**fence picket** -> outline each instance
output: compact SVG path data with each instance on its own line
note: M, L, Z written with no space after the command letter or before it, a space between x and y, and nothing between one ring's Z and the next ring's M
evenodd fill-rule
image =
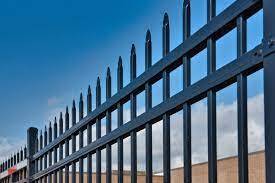
M112 179L112 161L111 146L110 144L106 144L106 183L111 183ZM111 96L111 74L109 66L107 69L106 84L106 100L108 100ZM111 131L111 114L109 110L106 113L106 135L110 133Z
M90 152L87 156L87 183L92 183L92 155ZM92 96L90 84L88 88L87 101L87 113L88 113L87 115L91 113L92 109ZM89 145L92 141L92 125L90 122L87 126L87 144Z
M190 183L192 182L192 178L191 147L191 107L189 103L185 103L183 106L183 127L184 129L183 134L183 138L184 146L183 144L184 160L184 168L183 172L184 178L184 183ZM190 37L191 27L191 18L190 5L190 1L188 0L184 0L183 13L183 41L185 41ZM183 81L184 90L188 88L189 87L191 82L190 65L190 59L188 56L184 56L183 59L183 65L184 69L183 78L184 76Z
M136 183L137 181L137 142L136 131L132 131L130 135L131 137L131 181L132 183ZM132 44L130 60L130 82L133 82L136 77L136 51L135 46L136 45ZM136 95L132 93L130 97L131 105L131 120L135 119L137 114L137 106Z
M208 170L208 175L209 183L217 183L217 142L216 121L216 92L213 90L209 90L207 93L208 116L208 163L209 161ZM216 43L214 39L210 37L207 41L207 75L209 75L216 71ZM208 0L207 3L207 20L208 24L215 16L216 12L216 0Z
M123 140L122 138L118 138L117 142L118 146L118 183L123 183ZM117 72L117 87L118 93L123 87L123 72L122 59L120 56L119 58ZM118 103L117 106L117 116L118 128L123 125L123 105L122 103Z
M98 148L96 151L96 183L101 183L101 150ZM96 108L98 108L101 104L101 90L100 79L98 76L97 80L96 91ZM100 139L101 135L101 120L102 119L98 118L96 120L96 138L97 140Z
M145 131L146 135L146 183L152 183L152 124L148 123L147 123L145 128L147 129ZM149 30L148 30L146 34L145 53L145 70L148 70L152 65L152 49L151 34ZM148 81L145 85L145 96L146 94L145 103L145 111L148 112L152 107L152 88L150 83Z
M72 121L72 125L73 127L76 123L76 111L75 100L73 100L72 111L72 115L71 113L72 119L71 119ZM76 183L76 162L72 162L72 183ZM72 153L76 152L76 134L73 134L72 137Z
M163 164L164 176L163 181L166 182L170 182L171 177L170 174L170 128L170 115L166 113L166 114L163 115ZM169 18L167 13L165 13L164 16L163 23L163 27L162 31L163 35L163 57L167 56L167 55L170 51L170 35ZM163 86L163 101L166 101L170 96L170 75L168 71L164 70L162 74Z
M83 96L81 92L80 96L79 107L79 120L80 122L83 118L84 114L84 109ZM83 183L83 159L81 156L79 159L79 183ZM79 149L83 148L83 130L80 130L79 133Z

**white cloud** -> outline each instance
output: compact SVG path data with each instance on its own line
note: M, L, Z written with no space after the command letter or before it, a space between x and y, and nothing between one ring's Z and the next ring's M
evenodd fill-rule
M0 162L4 161L5 160L13 155L13 153L17 153L17 151L24 147L26 142L25 139L12 139L0 136Z

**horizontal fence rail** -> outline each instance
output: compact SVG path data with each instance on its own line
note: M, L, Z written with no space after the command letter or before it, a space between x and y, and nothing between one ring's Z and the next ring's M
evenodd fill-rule
M106 102L102 103L101 79L97 77L96 91L94 95L96 108L92 110L92 96L91 87L89 86L85 103L81 92L78 105L74 99L70 110L68 105L64 114L62 113L40 133L37 128L29 128L27 134L27 146L24 150L25 171L26 182L61 182L84 183L84 168L86 168L87 182L91 183L94 179L93 175L95 171L95 181L99 183L103 181L102 174L103 149L106 153L106 183L113 182L112 159L112 145L117 144L117 182L123 183L125 171L124 162L124 139L130 137L130 180L134 183L138 182L137 160L138 156L137 137L137 131L145 130L145 169L144 174L146 183L153 183L153 154L152 125L162 119L163 125L162 129L163 135L162 141L163 149L162 161L163 169L163 182L171 182L171 135L170 116L176 112L183 111L183 168L182 172L184 176L182 182L192 183L191 105L205 98L207 99L208 183L217 183L217 114L216 93L233 83L237 83L237 105L238 183L248 183L248 136L247 77L259 70L264 69L265 120L266 176L266 182L271 183L275 181L273 173L274 169L275 142L273 132L275 128L273 121L275 112L274 84L275 56L275 27L272 20L275 14L270 7L275 7L275 3L268 0L237 0L216 16L216 0L207 0L207 23L196 32L191 34L191 0L183 0L183 42L174 49L170 50L170 26L168 13L164 13L162 32L162 58L152 66L152 43L150 30L146 31L145 46L145 72L137 77L137 58L135 44L132 45L130 56L130 82L127 86L123 86L124 70L121 56L118 60L117 71L117 93L112 95L112 77L110 68L107 69L105 81L106 91ZM217 70L216 42L236 27L237 39L235 47L230 49L236 49L238 57ZM247 52L247 20L263 8L264 16L264 33L263 42ZM207 75L191 85L191 59L205 48L207 52ZM182 81L183 89L171 97L170 80L170 72L183 65ZM162 79L162 102L155 106L152 105L152 85ZM145 112L137 116L137 94L145 92ZM1 175L15 164L12 163L15 159L11 158L0 164L0 181L2 181ZM124 124L124 104L130 102L130 121ZM117 128L112 131L112 113L117 110ZM101 132L103 124L103 117L106 123L105 134ZM87 115L83 116L86 108ZM83 163L86 157L87 163ZM91 167L95 163L95 168Z

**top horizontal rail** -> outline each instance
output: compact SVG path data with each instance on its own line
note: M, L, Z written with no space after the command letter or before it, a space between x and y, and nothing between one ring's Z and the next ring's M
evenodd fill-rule
M188 54L199 51L198 48L201 44L205 48L205 43L208 38L214 35L218 35L222 32L227 32L229 27L234 27L236 24L236 20L240 14L249 14L250 11L256 7L260 8L262 5L262 0L237 0L230 6L210 22L204 26L198 31L168 54L167 56L163 58L158 62L117 93L100 106L93 111L84 118L78 123L65 132L33 156L32 160L36 160L44 154L64 141L68 138L73 134L78 132L82 128L99 117L104 115L103 113L114 108L117 103L122 101L126 99L132 93L137 92L142 89L146 82L149 82L153 80L164 70L177 64L181 62L180 58Z

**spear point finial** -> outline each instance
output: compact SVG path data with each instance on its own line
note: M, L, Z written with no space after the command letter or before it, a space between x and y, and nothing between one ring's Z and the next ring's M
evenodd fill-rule
M151 41L151 33L149 29L148 29L146 33L146 39L147 43L149 41Z
M135 46L136 45L132 44L131 51L132 56L134 54L136 54L136 51Z
M165 26L169 24L169 17L167 11L164 15L163 24L163 26Z

